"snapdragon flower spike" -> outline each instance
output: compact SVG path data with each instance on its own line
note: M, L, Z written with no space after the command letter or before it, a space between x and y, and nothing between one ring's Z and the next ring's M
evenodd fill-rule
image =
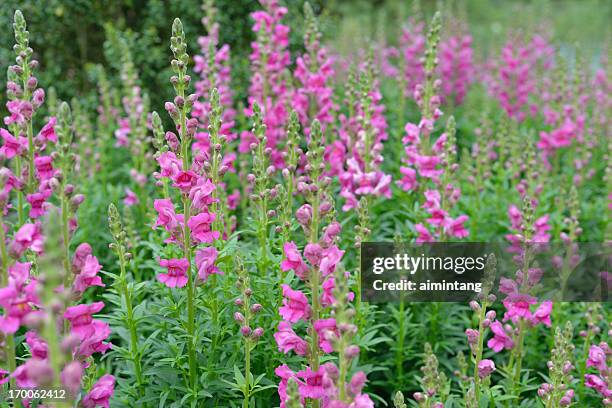
M574 346L572 343L573 331L573 327L568 320L564 330L556 327L554 341L554 347L551 351L551 360L548 361L549 375L550 381L541 385L537 392L543 403L552 406L556 406L565 407L570 405L574 396L574 390L570 388L573 378L571 374L574 368L573 363Z
M403 68L401 73L402 77L402 82L406 88L401 91L408 97L413 98L416 86L423 83L425 74L424 72L423 55L425 51L426 43L426 37L424 33L425 23L413 15L402 28L402 34L399 41L400 58L402 58L401 64Z
M245 371L244 376L246 383L242 390L244 398L244 406L248 408L252 392L251 387L256 384L251 384L251 380L253 376L251 372L251 352L256 346L259 340L264 335L264 329L260 327L252 328L256 316L263 310L263 306L255 301L248 274L241 259L237 258L236 262L238 279L237 278L236 286L241 292L239 297L235 300L234 305L239 309L234 314L234 319L240 326L240 331L243 341L245 364Z
M346 211L359 207L359 197L372 196L381 196L387 198L391 198L391 176L382 172L381 167L383 160L382 153L383 143L388 137L386 130L388 126L383 114L385 106L381 103L382 96L378 88L378 82L374 79L372 69L368 66L360 73L359 82L360 97L355 110L355 115L361 119L348 122L354 124L354 134L345 140L346 154L345 168L340 171L339 178L341 186L340 195L346 200L342 210Z
M297 381L299 394L304 399L310 399L315 406L327 407L331 403L335 381L338 377L338 368L332 363L321 364L321 354L333 352L335 341L329 336L335 333L340 334L341 329L338 325L335 317L331 315L331 307L336 301L335 283L339 278L341 285L348 277L338 266L344 253L336 244L341 225L334 221L333 207L328 191L330 179L324 175L325 167L323 160L324 149L321 145L321 129L318 121L314 121L311 127L311 135L304 169L306 173L297 179L297 190L306 196L306 203L297 211L296 216L307 239L306 247L301 252L294 242L285 242L284 247L284 258L281 262L281 269L285 271L293 270L296 274L310 289L310 298L304 291L282 283L283 302L278 311L283 320L279 325L274 337L280 351L286 354L292 352L305 358L300 370L294 371L286 365L279 366L275 372L281 379L278 389L282 407L288 407L287 381ZM347 397L365 402L367 397L361 395L362 382L360 373L356 378L353 388L347 385L347 390L351 390ZM300 336L293 325L300 321L305 321L309 327L306 338ZM351 325L346 325L353 334L357 329ZM353 298L350 293L342 293L349 300ZM350 354L355 357L354 349Z
M233 93L231 84L230 46L227 44L219 45L219 24L216 20L217 10L212 1L208 0L202 7L206 12L206 16L202 18L202 22L208 34L198 38L198 43L201 49L201 55L194 56L194 71L200 75L200 80L195 83L196 94L198 98L194 103L192 116L199 119L202 130L196 133L195 137L196 141L193 145L194 149L199 150L208 155L212 154L211 149L212 144L208 130L208 119L211 112L212 89L217 89L221 106L223 106L222 123L218 133L224 136L228 142L235 140L237 135L234 129L236 112L233 106Z
M438 70L442 81L441 92L441 97L442 103L452 102L455 105L461 105L471 84L475 81L475 70L473 62L472 36L468 34L456 34L440 42Z
M424 356L424 364L421 368L422 376L420 381L423 392L415 392L413 396L419 407L427 407L442 408L444 405L444 393L447 386L448 379L445 373L439 371L439 363L437 358L434 353L430 344L426 342Z
M266 147L270 148L271 163L278 168L282 168L283 160L281 146L285 133L285 127L289 117L289 112L286 107L291 106L291 101L294 93L289 80L288 68L291 62L288 49L290 28L280 22L287 13L287 8L280 6L278 0L261 0L264 10L254 11L251 16L255 22L252 28L256 35L257 40L251 43L252 51L249 57L252 70L251 82L249 87L248 106L245 112L249 116L253 115L255 103L260 106L266 128ZM241 140L239 150L242 153L248 152L250 146L255 140L256 135L251 132L245 131L240 134Z
M296 59L296 67L294 74L300 85L295 89L292 99L292 106L297 113L306 135L310 135L310 130L307 126L316 118L320 123L324 134L328 125L334 121L334 113L338 108L333 101L333 89L330 83L334 73L333 66L334 62L332 58L328 56L328 51L320 42L321 36L318 27L318 22L310 5L307 1L304 5L304 12L306 29L304 35L305 53Z
M545 69L551 69L551 53L555 53L542 36L534 36L531 42L526 44L515 39L509 40L502 49L499 61L490 63L492 73L485 73L485 81L488 85L489 93L496 98L508 116L519 123L524 121L528 116L537 113L538 108L532 99L537 91L536 74L539 64Z

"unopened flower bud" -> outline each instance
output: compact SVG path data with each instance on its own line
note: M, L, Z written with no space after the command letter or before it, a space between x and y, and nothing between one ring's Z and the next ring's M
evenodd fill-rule
M358 356L360 352L360 350L358 346L354 345L351 345L346 348L344 353L346 358L348 359L352 359Z
M264 329L260 327L259 327L255 329L252 334L252 338L257 339L258 339L263 336L264 332Z

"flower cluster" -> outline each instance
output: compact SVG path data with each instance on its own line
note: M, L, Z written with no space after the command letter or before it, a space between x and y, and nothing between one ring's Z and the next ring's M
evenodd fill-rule
M298 114L300 122L305 127L305 132L308 136L311 130L306 126L316 119L320 122L324 133L328 125L335 120L334 113L337 109L333 102L333 89L330 83L331 79L334 75L333 60L328 55L326 48L320 45L320 35L317 25L317 21L310 4L306 2L304 6L306 29L304 36L304 40L306 52L296 59L296 68L293 74L299 82L300 86L296 88L292 100L292 106Z
M345 364L359 353L359 349L349 344L350 338L356 331L356 327L348 322L349 317L342 306L353 297L344 286L345 275L338 266L345 252L336 246L337 237L340 232L340 226L333 218L333 210L327 190L330 179L323 175L323 149L320 144L321 128L317 120L312 123L309 149L307 153L306 175L298 179L298 190L306 194L307 202L297 210L296 216L307 238L307 243L302 253L294 242L286 242L283 247L284 256L280 266L283 271L291 271L310 289L310 299L304 291L292 288L289 284L282 284L283 302L278 311L282 319L274 336L280 351L286 354L292 352L305 358L307 364L302 370L295 372L287 365L278 366L275 373L282 379L278 389L281 400L281 407L286 407L288 398L287 389L289 381L297 381L300 398L313 400L323 407L348 407L351 401L369 401L368 395L361 395L361 389L365 381L365 374L356 373L349 383L345 382L347 374ZM336 351L342 354L340 371L333 363L321 364L321 354ZM309 327L308 338L304 339L295 332L305 325ZM330 312L333 305L336 312L328 318L324 316ZM325 219L332 220L322 229Z
M343 168L337 168L341 189L340 196L346 200L343 207L344 211L359 208L359 197L381 196L387 198L391 198L391 176L381 171L383 143L388 138L387 131L388 124L383 114L385 107L382 103L382 95L370 63L361 69L359 76L359 83L355 90L358 96L353 102L352 109L353 115L347 117L340 115L342 127L340 134L342 142L326 147L326 159L335 161L343 158L345 163Z
M95 375L95 370L88 370L93 361L91 357L94 353L105 353L111 345L104 342L111 333L107 323L92 318L93 314L100 312L104 306L103 302L73 305L81 299L88 288L105 286L99 275L101 267L89 244L81 243L70 257L70 242L77 227L76 211L84 199L69 182L74 164L74 155L70 152L73 135L71 112L67 104L63 103L57 111L58 117L52 117L34 138L32 120L34 114L44 101L44 92L33 75L38 61L31 59L33 51L29 46L29 35L21 11L16 11L14 20L16 63L9 70L9 81L7 85L9 115L4 121L11 131L0 129L4 142L0 151L13 169L2 167L0 180L2 192L0 218L0 244L2 263L0 285L0 306L5 310L0 319L0 331L5 339L3 346L8 365L0 381L27 388L42 386L63 386L69 391L71 400L76 399L81 390L83 378ZM30 355L21 365L16 366L16 348L13 335L21 333L22 326L29 328L25 335ZM14 232L5 222L5 217L11 216L10 194L17 191L17 214ZM114 378L107 375L106 396L99 398L100 405L106 406L113 391ZM93 407L91 400L96 391L95 386L83 398L85 407ZM47 201L53 194L61 204L59 212ZM30 207L29 214L25 214L24 191ZM46 148L54 145L57 149L51 154L45 155ZM38 220L49 212L44 225Z
M282 167L283 159L281 142L284 138L285 128L289 115L287 107L291 105L293 93L287 70L290 63L290 55L288 49L290 28L280 22L286 14L287 8L280 6L278 0L263 0L262 4L265 10L254 11L251 16L255 22L253 27L257 40L251 44L252 50L250 57L252 68L252 75L249 90L248 107L246 112L249 116L253 114L254 104L258 104L263 112L266 129L267 147L271 148L271 163L278 168ZM243 153L248 151L255 138L251 132L242 131L239 151Z
M604 406L612 405L612 350L606 342L602 342L598 345L592 345L589 350L587 362L586 363L587 367L591 367L596 370L596 374L586 374L584 380L586 386L593 389L604 398L603 401Z

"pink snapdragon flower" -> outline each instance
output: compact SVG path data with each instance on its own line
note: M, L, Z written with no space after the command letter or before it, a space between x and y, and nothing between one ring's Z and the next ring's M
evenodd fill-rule
M514 346L514 341L509 337L504 328L501 322L495 320L490 327L494 335L495 336L487 341L487 346L496 352L500 352L503 349L512 349Z
M266 129L267 147L271 148L271 162L276 168L281 168L284 162L279 144L285 136L285 126L289 117L288 107L291 106L292 90L286 74L291 61L288 49L289 41L289 27L281 23L282 19L287 13L287 8L280 6L278 0L263 0L261 3L264 9L253 12L251 16L255 22L252 28L258 39L251 43L252 51L249 57L252 69L251 82L249 87L248 108L244 111L250 116L255 102L262 107ZM253 140L253 133L246 131L241 136L241 142L239 150L243 153L249 150L249 146Z
M478 374L481 379L487 377L493 373L496 369L495 365L493 361L488 359L484 359L479 362L478 367Z
M338 330L336 324L336 320L333 318L326 319L320 319L314 322L313 326L316 331L318 335L319 341L319 345L325 353L331 353L333 350L333 346L330 340L328 340L328 336L330 333L336 336L339 336Z
M109 408L109 401L114 392L115 380L114 376L107 374L99 379L92 387L90 391L83 398L82 403L85 408L94 408L98 407Z
M42 216L46 213L46 202L48 198L52 195L52 191L50 189L46 189L26 196L26 200L30 203L30 207L29 216L34 219L38 218Z
M0 305L5 309L5 314L0 317L0 331L6 334L12 334L16 332L24 319L33 309L32 305L36 304L37 300L35 296L35 281L27 287L19 286L14 284L10 284L6 287L0 289Z
M325 373L325 369L322 365L317 371L313 371L310 367L306 367L306 369L298 372L297 375L304 380L298 384L298 389L301 396L305 398L320 399L325 396L325 389L323 385L323 378Z
M138 196L130 189L126 187L125 190L126 195L123 201L125 205L129 207L132 206L137 205L139 202Z
M400 52L403 59L403 79L406 85L405 94L411 96L413 95L417 85L423 82L425 75L423 63L423 59L426 43L426 37L424 31L425 26L423 22L411 17L402 29L402 34L400 38Z
M89 328L90 331L87 337L83 338L81 343L77 348L75 352L76 355L82 358L90 357L94 353L104 353L113 346L109 343L103 343L111 334L111 329L107 323L97 320L93 320Z
M81 293L85 291L88 287L95 286L105 287L104 283L103 283L101 278L98 274L102 267L99 263L97 258L92 255L88 255L86 258L83 266L79 273L76 276L74 282L74 288L76 291Z
M298 355L304 356L308 351L308 343L297 335L292 328L290 323L284 321L280 321L277 332L274 333L274 337L280 351L286 354L290 351L294 351Z
M182 169L182 163L173 152L170 151L161 153L157 159L159 165L161 170L160 176L173 179L177 176Z
M591 345L587 361L587 367L594 367L601 372L606 372L608 369L607 362L607 356L605 352L602 348L597 345Z
M442 81L441 94L443 103L451 98L456 106L462 104L471 83L474 82L474 71L472 41L471 34L453 36L440 42L438 55L439 61L438 69Z
M180 218L175 212L174 205L170 199L156 199L154 202L154 208L158 213L158 217L155 224L153 226L154 229L160 226L164 226L165 229L170 232L179 227L182 222L182 215Z
M191 234L197 243L211 243L215 240L219 239L220 235L219 231L212 230L212 224L215 220L216 214L205 211L197 215L190 218L187 224L191 230Z
M548 300L541 303L540 305L533 314L532 322L535 324L541 323L550 328L552 323L551 320L551 315L553 307L553 302Z
M605 398L609 398L612 397L612 390L608 388L607 383L603 379L596 375L592 374L585 374L585 380L584 385L589 388L591 388L595 390L601 395Z
M192 208L196 209L201 211L207 209L213 202L213 193L216 187L209 178L202 177L198 179L198 180L195 186L194 185L189 193L189 197L192 202Z
M195 262L198 269L198 276L202 281L206 282L210 275L215 274L224 275L215 264L218 254L216 248L211 246L212 247L205 247L197 250L195 254Z
M11 244L11 251L19 257L27 250L29 249L38 254L41 254L43 250L44 238L42 234L40 223L26 223L17 231Z
M42 181L47 180L53 177L55 171L52 165L53 159L51 156L39 156L34 159L34 163L36 170L36 174L38 178Z
M41 129L38 134L36 138L44 142L52 142L57 143L58 139L55 132L55 128L57 121L56 117L52 116L49 120Z
M305 320L310 317L311 309L307 297L300 291L292 289L289 285L284 284L282 285L283 301L283 305L279 310L281 317L289 323L294 323L300 320Z
M308 271L309 270L307 264L303 261L302 256L294 242L287 242L283 244L283 250L285 257L280 265L282 271L286 271L293 270L298 277L303 280L306 279Z
M168 260L162 258L159 262L160 266L167 268L167 273L162 273L157 275L157 278L160 282L165 284L168 288L178 287L180 288L185 286L188 281L187 270L189 267L189 262L183 258L179 259L173 258Z
M78 336L82 340L96 332L96 328L93 323L94 321L92 315L101 311L105 306L104 302L97 302L90 304L81 304L68 307L64 313L64 318L68 320L71 324L71 331Z
M4 143L0 149L0 153L4 154L7 159L10 159L20 154L27 149L27 138L20 136L17 138L10 133L6 130L0 127L0 135L2 138Z

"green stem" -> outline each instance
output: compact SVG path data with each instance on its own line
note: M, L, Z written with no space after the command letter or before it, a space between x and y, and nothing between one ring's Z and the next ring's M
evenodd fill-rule
M131 295L127 283L127 276L125 264L126 262L123 248L119 245L120 276L120 282L122 294L126 305L126 316L128 327L130 334L130 352L134 366L139 396L143 396L144 394L142 371L138 343L136 328L133 311Z
M3 287L8 285L8 256L6 246L6 239L2 215L0 213L0 248L2 259L2 272L0 284ZM6 336L6 344L5 348L7 361L7 367L9 372L12 373L16 370L16 361L14 337L11 333ZM10 378L10 386L14 388L14 379Z
M486 314L486 309L487 305L486 302L483 302L479 315L479 334L476 357L474 364L474 372L473 376L475 384L475 395L476 401L480 401L480 378L478 374L478 365L482 359L484 343L484 329L483 322L485 318Z

